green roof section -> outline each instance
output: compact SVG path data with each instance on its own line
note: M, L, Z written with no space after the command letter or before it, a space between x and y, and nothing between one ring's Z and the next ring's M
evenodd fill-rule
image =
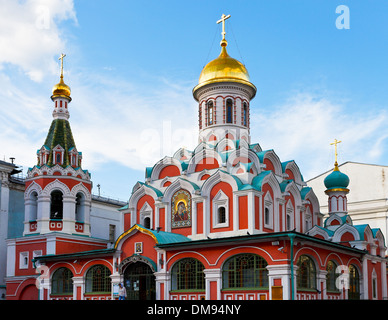
M45 147L50 150L50 153L48 161L48 165L52 165L54 160L52 150L59 144L64 150L64 161L63 166L67 166L70 165L69 158L68 154L69 150L75 147L75 143L73 138L71 129L70 124L67 120L61 119L54 119L51 124L47 137L44 144Z
M303 187L300 192L302 200L305 200L306 196L312 189L311 187Z
M136 230L142 233L151 236L155 240L156 244L161 245L169 244L186 242L191 240L185 236L177 233L168 232L157 230L147 228L140 224L134 224L132 227L120 235L117 239L114 247L116 249L121 241L129 234Z
M139 181L136 183L151 189L156 193L157 197L163 196L163 193L161 191L154 187L140 181ZM138 189L134 190L131 192L133 193Z
M263 171L253 179L251 185L256 189L260 191L261 191L262 186L264 178L268 175L269 175L271 171Z
M36 257L32 260L34 263L39 260L58 260L74 258L80 258L93 256L110 255L112 254L117 250L113 249L99 249L95 250L85 251L69 253L61 254L52 254L44 255Z
M159 244L163 244L178 243L182 242L191 241L190 239L185 236L181 235L182 234L168 232L149 229L148 230L156 237L158 245ZM142 227L146 229L143 225Z

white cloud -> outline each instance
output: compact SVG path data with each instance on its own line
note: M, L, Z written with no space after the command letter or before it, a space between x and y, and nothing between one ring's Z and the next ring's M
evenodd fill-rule
M84 164L88 169L93 169L103 164L107 164L113 161L137 170L144 170L146 166L152 166L166 155L172 156L175 151L181 147L194 148L197 142L197 119L196 104L191 95L192 85L172 83L160 78L153 86L139 85L123 80L107 78L100 78L96 75L89 75L90 79L95 79L88 85L84 84L89 82L84 76L80 77L83 84L77 84L77 92L73 91L73 100L69 107L71 115L70 120L78 149L88 155L85 159Z
M80 151L84 152L84 167L93 170L113 161L134 169L143 171L146 166L151 166L166 155L171 155L180 147L184 146L192 150L197 145L197 105L191 94L193 83L181 83L167 79L149 78L147 84L120 79L113 76L103 76L89 73L72 75L72 92L73 101L70 105L71 123L75 140ZM58 56L66 46L66 36L60 22L67 21L77 22L73 0L42 0L0 1L0 99L0 122L3 128L0 133L1 158L14 156L19 164L31 166L36 162L35 152L44 142L51 120L52 103L49 98L50 88L40 88L34 91L38 85L32 83L42 81L47 74L58 74ZM344 141L340 146L340 161L378 162L384 154L383 146L388 136L388 130L384 125L387 120L387 113L374 114L365 107L362 115L349 113L347 102L334 102L329 98L318 97L315 93L294 94L283 104L271 107L266 111L253 100L251 114L251 129L252 143L258 142L265 149L274 149L282 161L295 159L305 177L310 177L332 167L334 150L329 144L336 138ZM16 72L5 73L19 69L30 78L21 81Z
M66 40L58 25L61 21L72 19L76 24L76 18L72 0L38 0L16 1L6 1L2 0L0 4L0 68L4 68L4 65L9 64L17 66L34 81L38 82L42 81L44 75L49 73L58 72L58 62L53 58L57 56L62 52L66 45Z
M84 153L83 167L93 172L113 163L118 163L132 169L144 171L146 166L152 166L166 155L171 155L182 146L192 149L197 145L197 106L191 95L192 85L172 83L163 78L158 80L159 85L138 85L125 80L88 73L88 75L80 74L73 74L74 83L68 83L72 88L72 101L69 106L71 128L78 150ZM38 94L34 88L14 83L14 79L0 73L0 86L4 89L0 94L0 121L5 129L0 131L1 160L5 154L5 160L12 156L16 158L16 163L26 167L36 164L36 152L44 143L52 118L53 103L50 98L50 90L41 89Z
M259 142L263 149L274 149L282 161L295 160L305 178L311 178L333 167L334 159L334 147L329 144L336 139L343 141L339 146L339 163L347 161L355 161L367 163L377 163L383 154L382 143L388 136L388 129L385 124L388 117L385 111L376 114L364 107L362 113L349 113L350 107L344 103L335 103L329 98L322 98L310 93L304 93L294 95L282 105L272 106L264 112L262 110L263 106L254 111L251 117L251 130L252 142Z

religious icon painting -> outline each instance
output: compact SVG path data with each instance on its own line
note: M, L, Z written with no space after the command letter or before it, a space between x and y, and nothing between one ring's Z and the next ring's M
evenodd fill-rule
M143 251L143 243L141 242L136 242L135 245L135 254L141 254Z
M187 227L191 226L191 196L189 192L185 190L181 189L176 192L172 197L171 206L171 227L174 228Z

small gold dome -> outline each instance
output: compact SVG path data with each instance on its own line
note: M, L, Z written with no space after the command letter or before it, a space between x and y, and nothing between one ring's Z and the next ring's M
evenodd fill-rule
M52 92L52 98L54 98L58 96L64 96L68 98L70 98L71 92L71 90L69 86L65 84L63 80L63 76L60 77L60 82L53 87Z
M205 85L212 83L223 82L233 82L242 83L247 85L253 88L256 93L256 88L250 81L249 73L246 68L242 63L235 59L229 56L226 49L227 44L227 40L221 40L221 52L219 56L215 59L209 62L203 69L200 75L198 85L192 90L195 91Z

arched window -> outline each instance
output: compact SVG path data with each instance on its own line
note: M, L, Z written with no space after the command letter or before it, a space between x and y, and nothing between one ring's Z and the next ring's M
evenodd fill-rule
M51 193L50 216L50 219L62 219L63 217L63 195L61 191L56 190Z
M225 223L226 221L226 211L225 207L219 207L218 210L218 223Z
M171 272L172 286L172 290L205 290L205 283L204 266L199 260L192 258L185 258L178 261L173 267Z
M85 202L84 204L85 198L84 194L79 192L76 196L76 205L75 216L75 220L78 222L84 222L84 210Z
M227 99L226 102L226 117L227 123L232 123L233 121L233 100L231 99Z
M271 192L267 192L264 198L264 227L272 229L273 227L273 220L274 212L273 214L274 209L272 197L270 193Z
M86 274L86 287L85 291L86 293L107 292L111 292L111 279L110 277L111 273L108 267L107 267L103 265L95 265L88 270Z
M294 222L293 224L294 218L293 220L294 214L294 209L291 200L289 200L286 205L286 231L292 230L294 227Z
M297 272L297 288L301 290L306 289L316 289L316 269L313 261L309 256L303 255L298 259L297 264L298 267Z
M67 268L64 267L57 269L54 273L52 277L51 284L51 293L54 294L72 294L73 292L73 283L72 279L73 275L71 271Z
M150 229L151 225L151 218L149 217L145 217L143 223L145 228L146 228Z
M56 155L56 164L61 164L61 154L57 152Z
M244 102L243 107L243 125L246 126L248 125L248 110L247 103Z
M360 280L359 273L357 269L354 265L350 265L349 268L349 287L348 296L349 300L359 300L360 298Z
M223 289L231 289L238 288L249 289L268 288L268 277L267 262L261 256L254 254L239 254L228 259L225 263L222 270L222 277Z
M213 101L208 101L207 105L208 117L208 125L212 125L213 123Z
M30 211L29 220L32 221L36 221L37 219L37 205L38 195L36 191L32 192L29 198Z
M336 284L336 280L338 276L338 275L337 271L336 273L337 265L333 260L330 260L327 265L326 270L327 271L326 278L326 287L327 291L339 291L339 289Z
M264 216L264 221L265 225L269 225L270 223L270 211L268 207L265 207Z

